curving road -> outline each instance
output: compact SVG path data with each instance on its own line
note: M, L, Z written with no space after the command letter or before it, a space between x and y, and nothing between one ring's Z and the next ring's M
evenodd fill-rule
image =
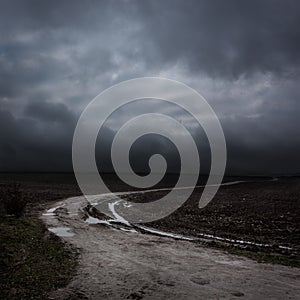
M113 222L100 221L94 218L85 216L84 209L87 203L84 197L74 197L59 202L43 214L42 218L50 230L81 251L78 269L73 279L66 288L55 291L50 295L50 299L234 299L238 298L247 299L299 299L300 291L299 281L300 273L299 269L276 265L257 263L249 259L231 255L220 251L204 248L193 242L169 237L162 237L149 234L143 234L121 222L117 229L111 226Z

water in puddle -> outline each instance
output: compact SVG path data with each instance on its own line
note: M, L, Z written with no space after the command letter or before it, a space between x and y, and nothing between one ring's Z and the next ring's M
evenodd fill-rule
M216 261L217 263L229 265L237 265L241 264L241 261L227 261L223 260L225 261Z
M52 228L48 228L48 230L60 237L72 237L76 234L72 232L71 233L71 228L67 227L50 227Z
M91 224L102 224L111 225L109 221L107 220L101 220L97 218L95 218L91 216L89 216L85 221L86 223Z

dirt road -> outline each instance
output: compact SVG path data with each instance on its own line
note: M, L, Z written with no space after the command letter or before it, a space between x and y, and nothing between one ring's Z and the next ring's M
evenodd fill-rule
M50 299L234 299L238 298L247 299L299 299L300 291L300 269L282 266L258 263L248 259L232 255L219 251L201 247L199 244L189 241L157 236L149 234L143 234L125 226L118 229L102 224L94 224L97 220L90 218L85 222L83 208L88 204L83 197L74 197L60 202L42 216L49 229L61 236L67 242L80 249L81 253L78 270L70 284L65 288L54 292L50 295Z

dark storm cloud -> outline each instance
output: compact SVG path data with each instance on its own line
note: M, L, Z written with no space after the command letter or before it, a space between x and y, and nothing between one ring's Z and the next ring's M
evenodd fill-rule
M299 16L300 4L296 1L237 1L163 1L163 8L161 2L153 1L148 3L143 10L146 23L145 29L150 38L151 50L154 49L150 55L151 60L157 59L162 63L168 63L172 64L176 61L186 63L189 70L206 73L212 76L223 76L233 78L258 72L287 73L294 71L299 71L298 67L300 58L300 20Z
M163 76L179 80L190 85L203 94L215 110L223 125L228 147L228 171L236 173L291 173L300 172L300 162L298 156L300 151L299 122L300 110L300 5L298 1L234 1L168 1L40 1L36 0L20 1L6 1L0 2L0 170L52 170L71 170L71 149L72 137L78 116L90 100L105 88L120 81L140 76ZM135 145L134 165L138 170L143 167L153 147L163 154L169 153L170 161L175 161L176 150L162 139L152 137ZM104 157L115 131L122 122L148 109L149 104L121 110L106 123L104 143L100 146L100 154ZM197 131L194 122L190 117L171 107L158 106L160 112L171 115L184 122L193 133ZM207 153L207 145L202 146L201 134L196 139L199 146ZM109 161L104 167L109 170ZM173 163L175 170L178 163Z
M27 109L29 115L25 118L17 118L7 111L0 111L0 169L6 171L55 171L59 170L64 171L71 171L71 152L72 136L76 121L75 117L62 103L61 105L41 102L34 104L30 104Z
M76 120L75 116L72 113L64 104L60 103L54 103L54 104L46 102L40 102L31 103L26 107L25 112L28 116L45 122L57 122L62 123L67 125L71 125L75 124Z

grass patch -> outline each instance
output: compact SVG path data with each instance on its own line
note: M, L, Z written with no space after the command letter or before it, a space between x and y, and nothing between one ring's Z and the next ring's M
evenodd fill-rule
M0 280L1 298L6 299L45 299L47 292L65 286L72 276L76 267L76 252L70 249L57 237L49 232L40 220L33 218L24 218L0 217Z

